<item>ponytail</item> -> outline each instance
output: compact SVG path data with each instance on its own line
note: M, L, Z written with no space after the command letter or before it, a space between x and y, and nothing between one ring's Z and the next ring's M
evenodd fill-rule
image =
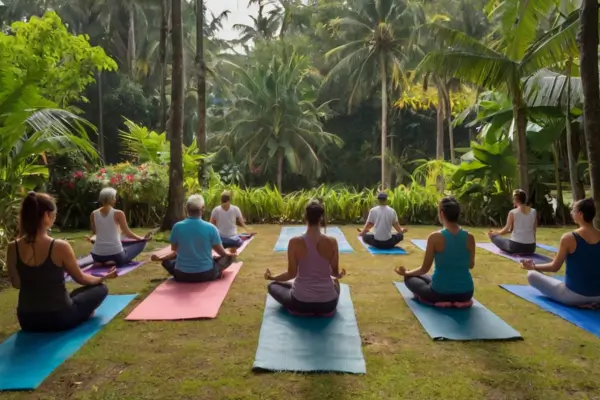
M48 213L56 211L56 207L52 197L44 193L38 193L30 191L24 199L21 205L19 225L19 234L25 238L27 242L32 243L37 235L44 217Z

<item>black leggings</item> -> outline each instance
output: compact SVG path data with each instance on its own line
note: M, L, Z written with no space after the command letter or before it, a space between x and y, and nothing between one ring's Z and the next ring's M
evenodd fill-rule
M398 233L392 234L391 238L385 241L380 241L375 239L373 234L368 233L363 236L363 241L369 245L375 247L379 249L385 250L394 248L395 246L403 240L403 233Z
M108 290L107 286L103 284L92 286L86 286L78 288L70 293L72 304L69 308L63 311L43 312L22 312L17 309L17 314L19 322L23 331L38 332L55 332L68 330L76 327L90 318L94 311L98 308L108 295Z
M445 302L467 302L473 298L473 291L456 294L443 294L435 292L431 287L432 278L428 275L421 275L423 276L405 277L405 285L412 293L424 301L432 303Z
M329 314L336 310L338 302L338 297L334 300L326 302L312 302L310 303L302 302L294 298L292 294L292 284L285 282L271 282L268 286L268 292L273 298L288 310L300 314ZM336 290L339 296L339 285L336 285Z
M191 283L195 283L213 281L222 278L222 271L229 267L234 262L234 257L228 256L223 257L214 257L213 268L207 271L198 273L187 273L176 269L176 260L163 260L162 265L169 274L172 275L177 282Z
M512 241L512 240L497 235L492 237L491 240L498 248L504 252L511 254L528 255L534 254L536 250L536 243L528 244L521 243Z

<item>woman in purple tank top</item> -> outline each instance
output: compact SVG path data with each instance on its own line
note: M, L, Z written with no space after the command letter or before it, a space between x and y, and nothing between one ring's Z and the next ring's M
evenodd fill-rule
M329 315L334 313L337 306L340 288L338 280L345 276L345 270L339 270L339 251L336 239L322 234L319 227L324 223L324 206L319 202L312 200L306 208L305 218L308 224L306 234L290 239L288 247L288 271L273 277L271 273L267 268L264 279L274 281L268 285L268 291L271 296L293 314L306 315Z

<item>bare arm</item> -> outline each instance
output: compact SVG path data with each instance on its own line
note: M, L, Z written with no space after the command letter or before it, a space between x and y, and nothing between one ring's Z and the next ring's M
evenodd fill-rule
M60 258L62 264L66 271L73 279L77 283L83 286L90 286L97 285L103 282L103 278L94 276L83 272L78 265L76 257L70 245L66 242L58 239L55 243L55 250L59 253L57 258Z
M428 237L427 242L424 259L421 267L410 271L406 272L405 276L409 277L412 276L420 276L425 274L430 271L430 270L433 265L435 252L436 248L436 244L439 240L439 236L442 234L436 232L432 234Z
M7 267L9 278L14 289L20 289L21 285L20 278L16 267L17 259L16 254L16 250L17 242L13 242L8 245L7 252Z
M333 247L333 252L332 257L330 261L331 273L332 276L336 278L340 276L339 263L339 247L337 242L338 241L332 238L329 240L331 240Z
M141 241L146 239L132 232L129 227L126 220L125 215L122 211L117 211L116 214L116 218L118 223L121 230L125 236L135 240Z
M217 222L215 218L212 215L210 218L210 223L215 226L217 226Z
M468 237L467 242L467 246L468 250L470 253L470 264L469 268L472 269L475 267L476 244L475 238L472 234L469 234Z
M367 221L362 230L361 232L360 230L359 236L363 236L366 234L373 228L374 224L370 222Z
M561 239L558 252L552 261L553 262L537 265L530 263L531 268L526 268L528 269L535 270L539 272L549 272L554 273L560 270L568 255L573 252L576 248L576 243L574 238L572 234L565 234Z
M90 214L90 227L93 235L96 235L96 231L95 222L94 213Z
M504 228L496 233L499 235L504 235L512 231L512 230L514 223L514 215L511 213L510 212L507 218L507 222Z
M394 229L399 233L403 233L406 232L406 229L401 226L398 221L395 221L393 224Z
M279 282L285 282L295 278L297 274L297 258L296 254L297 250L297 246L295 238L292 238L289 243L288 248L288 270L285 272L271 278L271 280Z
M224 257L228 255L223 246L221 245L223 244L220 244L212 246L212 248L219 256Z
M246 230L246 232L248 232L248 228L245 224L245 222L243 217L240 213L240 215L237 219L238 224Z

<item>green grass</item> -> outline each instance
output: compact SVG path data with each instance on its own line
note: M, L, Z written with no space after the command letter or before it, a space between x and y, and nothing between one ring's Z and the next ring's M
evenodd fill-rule
M0 393L0 400L21 399L303 399L311 400L332 399L587 399L598 398L600 391L600 339L499 288L500 283L525 284L525 274L516 263L478 249L475 274L476 298L521 333L525 340L516 342L434 342L425 333L392 284L398 277L393 272L393 266L401 264L412 269L420 264L423 253L408 243L409 256L399 257L371 256L356 239L355 225L341 227L356 252L341 255L341 264L349 272L344 282L350 285L367 365L367 375L361 376L331 374L313 375L282 373L254 374L251 369L256 349L267 287L262 274L267 266L274 272L285 269L287 255L271 251L281 226L264 225L255 227L260 234L241 256L244 264L216 320L173 322L127 322L122 319L167 276L158 263L151 263L109 284L112 294L139 293L137 299L122 313L57 370L34 393ZM11 289L0 292L0 341L19 329L14 313L18 293ZM541 229L539 241L555 246L563 230ZM410 230L408 238L425 238L434 227L417 227ZM89 245L78 239L72 243L79 255L89 251ZM486 228L471 229L479 240L485 240ZM82 234L73 233L70 238L82 238Z

